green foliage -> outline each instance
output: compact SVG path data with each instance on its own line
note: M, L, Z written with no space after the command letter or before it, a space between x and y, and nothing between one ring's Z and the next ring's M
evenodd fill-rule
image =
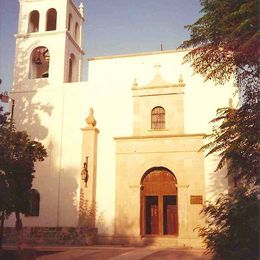
M258 60L260 51L259 38L259 24L260 14L259 10L260 4L259 0L201 0L202 10L202 17L192 25L186 26L191 33L190 40L184 41L180 48L195 47L185 57L184 61L191 63L195 71L203 75L206 80L210 79L223 84L233 76L236 80L240 97L242 101L239 109L229 108L222 109L218 111L218 117L211 122L220 122L220 127L214 128L212 136L210 134L211 142L202 148L210 150L208 154L216 153L220 154L221 159L219 164L217 170L222 168L224 164L228 161L228 174L233 176L235 179L249 183L259 183L259 159L260 107L260 93L259 64Z
M216 171L227 165L227 174L235 179L238 184L230 194L220 196L216 203L205 206L203 212L207 220L205 228L200 228L200 234L203 238L209 251L213 253L214 259L228 260L237 259L257 259L258 245L259 223L257 209L257 187L259 187L260 157L260 123L260 102L259 57L260 49L259 40L260 4L259 0L201 0L202 10L202 17L193 24L185 27L190 31L190 39L183 42L180 48L193 48L185 57L183 62L190 62L195 71L203 76L207 80L212 80L223 85L233 77L237 85L241 102L239 108L225 108L218 110L218 116L211 122L220 124L213 129L213 133L209 136L210 142L203 147L210 154L216 153L221 157Z
M0 212L6 211L10 212L10 207L9 209L10 204L10 200L8 194L8 188L9 188L5 173L2 171L0 171Z
M9 208L10 203L8 195L8 183L6 179L6 175L4 171L0 169L0 212L2 212ZM8 114L7 113L3 113L3 107L0 107L0 136L2 136L2 133L6 130L7 122L7 118ZM2 146L3 140L0 139L0 154L2 154L5 147L3 145ZM8 211L10 211L9 209Z
M205 145L202 149L209 150L208 154L218 153L220 155L221 159L216 170L221 169L228 161L227 168L227 174L237 181L249 184L260 184L260 178L259 174L260 170L260 151L259 147L260 139L260 130L258 122L260 122L260 103L258 102L252 104L244 103L239 109L228 108L218 109L218 116L212 121L213 123L222 122L220 126L213 128L213 132L209 137L212 141Z
M233 176L236 180L243 181L247 183L259 183L259 155L260 113L260 90L258 53L260 52L259 37L259 19L260 15L259 8L260 0L201 0L202 10L202 16L196 23L186 26L191 33L190 40L184 41L181 48L194 47L185 57L184 61L191 63L195 71L203 75L206 80L210 79L223 84L233 76L236 80L240 97L243 101L238 109L230 108L226 108L218 110L218 117L211 121L220 123L220 127L215 127L211 136L210 134L211 142L204 146L203 149L210 150L208 154L217 153L220 155L221 159L218 165L217 170L221 169L228 160L228 175Z
M196 72L202 74L206 80L211 79L221 84L230 79L231 75L237 76L237 68L256 77L259 75L258 58L258 54L260 50L259 39L260 34L259 30L260 14L259 5L259 0L201 0L202 10L202 17L193 24L185 27L190 31L190 40L184 41L179 48L194 48L185 57L185 62L192 62L193 67Z
M79 226L82 227L94 228L95 227L96 215L97 212L96 205L90 204L86 199L82 199L80 200L79 217Z
M20 213L24 213L28 212L30 193L35 170L34 165L36 161L43 161L47 154L45 149L41 143L31 140L26 132L16 131L13 125L10 129L10 120L9 122L6 117L1 121L0 128L0 193L4 195L0 205L0 211L4 210L7 215L13 212ZM4 115L0 113L2 119Z
M203 213L206 217L206 223L205 227L199 229L200 236L203 238L207 246L207 251L213 255L213 259L228 260L251 260L258 259L259 234L260 230L259 215L259 202L257 198L258 191L254 189L239 188L241 189L236 189L234 193L226 195L221 195L215 203L210 203L203 209Z
M220 127L215 127L211 136L210 134L211 142L204 146L203 149L210 150L208 154L217 153L220 155L221 159L217 169L219 171L228 160L228 175L232 175L237 180L244 181L247 183L259 183L259 159L260 109L260 94L259 63L258 61L260 50L259 40L260 4L259 0L201 0L202 10L202 17L192 25L186 26L191 33L190 40L184 41L180 48L194 47L185 57L183 61L190 62L195 71L203 75L206 80L212 80L218 83L224 83L234 77L236 81L240 97L242 101L238 109L231 108L219 109L217 118L211 121L220 123Z
M7 121L7 119L8 113L3 113L3 108L4 107L0 106L0 126L3 126Z

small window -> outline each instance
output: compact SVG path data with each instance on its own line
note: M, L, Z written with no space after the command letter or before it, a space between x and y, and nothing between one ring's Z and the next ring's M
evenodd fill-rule
M157 106L152 109L151 116L151 129L165 129L165 111L163 107Z
M77 22L75 25L75 31L74 38L77 43L79 43L79 26Z
M35 10L31 12L29 16L28 32L29 33L38 32L39 30L39 12Z
M46 31L51 31L56 30L57 13L57 11L53 8L52 8L48 10L46 16L47 23L46 24Z
M68 23L68 31L72 30L71 29L72 18L72 14L69 14Z
M39 192L35 189L32 189L30 193L30 198L29 203L28 214L27 212L26 216L39 216L40 206L40 196Z
M30 64L29 79L44 78L48 78L49 76L49 62L50 58L49 51L46 47L42 46L40 47L38 47L33 50L31 55Z

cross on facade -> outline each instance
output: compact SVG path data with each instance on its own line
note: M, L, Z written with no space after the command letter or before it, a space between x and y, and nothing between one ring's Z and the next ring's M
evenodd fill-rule
M158 74L161 66L158 62L154 67L156 68L157 72Z

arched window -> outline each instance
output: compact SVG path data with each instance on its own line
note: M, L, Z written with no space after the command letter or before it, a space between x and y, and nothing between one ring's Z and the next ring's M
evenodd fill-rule
M46 47L42 46L41 46L34 49L31 54L30 63L29 79L44 78L48 78L49 76L49 62L50 58L49 51Z
M151 112L151 129L165 129L165 111L163 107L157 106L158 107L154 107Z
M71 54L69 58L69 65L68 78L68 82L75 82L76 80L76 64L75 55L73 54Z
M57 15L57 11L53 8L52 8L48 10L46 16L46 31L49 31L56 30Z
M39 192L35 189L32 189L30 193L30 197L29 204L28 213L25 215L30 216L39 216L40 206L40 196Z
M79 27L78 23L75 24L75 28L74 37L76 42L79 43Z
M68 23L68 31L72 30L71 29L72 18L72 14L69 14Z
M38 32L39 30L39 12L36 10L35 10L31 12L29 16L28 32L29 33Z

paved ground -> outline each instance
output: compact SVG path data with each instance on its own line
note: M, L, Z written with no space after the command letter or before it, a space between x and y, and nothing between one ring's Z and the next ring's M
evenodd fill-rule
M37 257L38 260L173 260L177 259L184 260L209 260L211 257L203 255L203 250L189 249L174 249L168 248L148 247L138 248L126 247L104 246L88 246L90 247L76 248L66 249L66 251Z
M0 255L0 260L12 260L16 259L25 260L91 260L173 260L177 259L184 260L209 260L210 256L203 255L203 250L196 249L176 248L145 247L134 247L112 246L98 246L76 247L56 247L50 246L24 247L22 251L22 256L17 257L17 252L15 247L6 245L4 248L5 254Z

